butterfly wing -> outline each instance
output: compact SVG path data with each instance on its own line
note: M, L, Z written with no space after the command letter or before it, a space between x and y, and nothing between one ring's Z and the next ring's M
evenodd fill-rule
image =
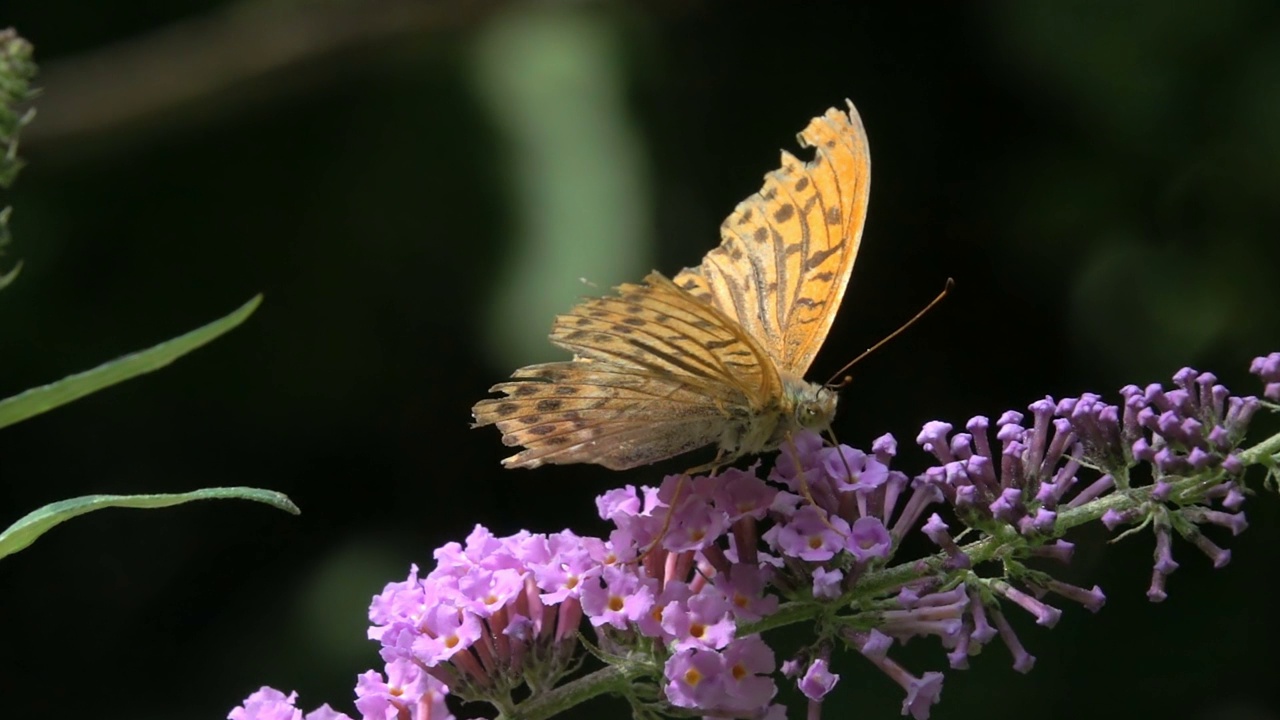
M783 150L781 168L767 174L762 189L738 205L721 226L722 244L708 253L699 267L685 269L673 279L677 285L724 312L763 346L782 370L802 378L824 341L839 306L858 251L867 208L870 177L870 158L865 129L851 102L847 113L834 108L814 119L798 137L800 145L817 149L814 159L805 163Z
M494 424L502 431L505 445L522 445L526 449L502 462L506 467L536 467L545 463L596 463L612 469L625 469L667 458L723 439L725 431L756 416L781 394L780 377L764 349L722 312L690 295L656 272L639 284L622 284L615 295L585 300L554 322L551 341L575 353L575 360L530 366L516 371L512 379L490 389L507 397L482 400L474 408L475 426Z

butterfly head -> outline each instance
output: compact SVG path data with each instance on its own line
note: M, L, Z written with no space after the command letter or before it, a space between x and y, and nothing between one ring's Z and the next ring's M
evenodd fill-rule
M834 418L838 397L836 390L820 384L788 379L784 382L788 398L791 402L793 413L792 423L798 429L821 431L827 429Z
M834 417L838 397L835 392L823 386L815 385L813 396L802 399L796 406L796 423L807 430L824 430L829 426Z

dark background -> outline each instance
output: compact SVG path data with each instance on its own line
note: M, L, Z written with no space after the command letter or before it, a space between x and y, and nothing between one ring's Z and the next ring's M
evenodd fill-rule
M595 289L692 264L717 243L717 224L772 169L810 117L852 98L866 122L876 167L863 248L840 314L810 379L821 379L907 318L954 276L958 290L932 316L858 367L834 429L844 441L863 446L887 430L903 441L901 468L918 473L929 461L911 442L923 421L998 414L1036 399L1165 380L1184 364L1215 371L1237 393L1260 393L1247 362L1280 346L1275 280L1280 261L1280 8L1270 1L909 4L524 3L253 3L49 0L0 8L0 26L13 25L36 45L45 93L23 148L30 165L9 197L22 277L0 296L0 397L191 330L263 291L266 303L245 326L172 367L0 432L3 523L54 499L97 492L161 492L246 484L286 491L304 510L299 518L245 503L208 503L155 512L107 511L70 522L0 564L0 715L35 718L219 718L262 683L300 691L305 708L327 701L348 712L355 674L380 665L364 619L369 596L481 522L495 530L603 532L592 497L621 483L652 483L681 464L617 474L586 465L504 472L497 431L468 429L470 406L517 366L557 356L544 337L554 314ZM1106 546L1103 533L1083 532L1070 581L1102 585L1111 599L1097 617L1073 606L1052 632L1011 613L1038 666L1023 677L995 643L964 673L949 672L936 718L1090 717L1280 718L1274 675L1280 629L1274 592L1280 504L1267 492L1246 506L1253 528L1237 539L1210 534L1236 554L1222 571L1181 540L1168 602L1149 604L1150 534ZM902 692L859 657L844 656L826 717L897 717ZM917 674L946 664L934 642L917 642L895 655ZM625 708L599 701L574 717L624 716Z

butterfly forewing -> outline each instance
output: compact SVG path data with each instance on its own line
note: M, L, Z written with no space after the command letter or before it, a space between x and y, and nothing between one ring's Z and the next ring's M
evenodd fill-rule
M772 355L779 369L798 377L803 376L826 337L841 300L858 250L867 207L870 177L870 154L860 118L851 103L848 113L833 109L813 120L799 136L801 145L817 149L814 159L806 163L783 151L781 168L766 175L763 189L738 205L721 226L722 244L707 254L701 266L685 269L673 279L677 285L715 306L735 320Z

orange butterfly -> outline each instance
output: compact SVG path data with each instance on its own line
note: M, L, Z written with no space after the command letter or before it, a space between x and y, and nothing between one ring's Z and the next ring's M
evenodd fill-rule
M672 281L654 271L640 284L622 284L612 296L585 300L554 321L550 341L574 353L574 360L526 366L490 389L506 397L481 400L473 407L474 427L496 424L506 445L525 448L502 462L505 467L536 467L546 463L595 463L617 470L645 465L716 442L719 453L706 469L733 462L739 457L775 449L796 430L828 428L838 400L834 389L802 379L831 327L857 255L868 203L870 160L866 134L851 102L846 113L833 107L798 135L800 145L817 149L814 159L805 163L783 150L781 168L767 174L762 189L738 205L721 226L722 244L708 253L699 267L682 270Z

